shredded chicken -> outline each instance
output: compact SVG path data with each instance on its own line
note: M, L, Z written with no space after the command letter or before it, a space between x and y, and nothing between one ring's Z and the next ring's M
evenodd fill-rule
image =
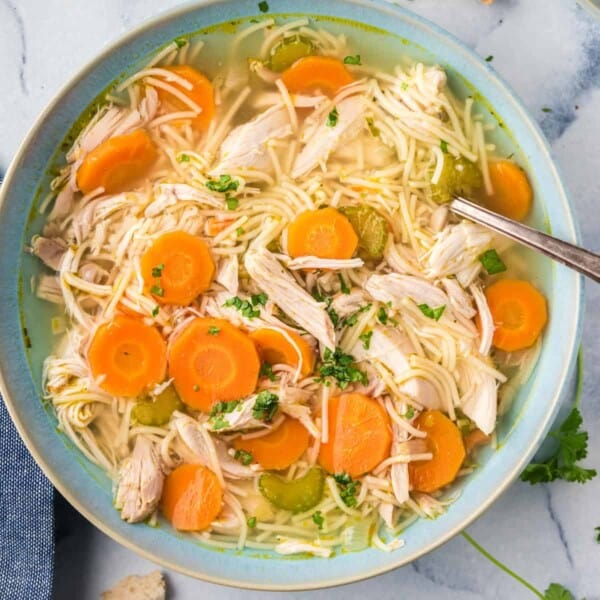
M63 258L67 250L67 245L62 238L48 238L37 236L32 239L32 245L31 249L32 253L40 258L47 266L56 271L60 270L60 266Z

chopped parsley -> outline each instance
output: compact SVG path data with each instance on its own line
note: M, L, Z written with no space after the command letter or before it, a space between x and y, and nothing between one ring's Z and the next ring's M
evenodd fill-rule
M341 273L338 273L338 278L340 282L340 286L341 292L344 294L348 294L350 293L350 289L348 286Z
M180 38L176 38L174 41L178 48L182 48L184 46L188 43L187 39L186 39L182 37L178 37Z
M358 316L371 308L372 304L368 304L361 307L356 311L345 318L343 324L349 327L354 326L358 320Z
M157 265L158 266L153 267L151 273L153 278L158 278L162 276L162 272L165 266L162 262L161 264Z
M595 528L596 536L596 540L599 544L600 542L600 526L599 526Z
M234 459L237 460L246 466L252 463L254 459L251 453L241 449L237 449L234 454Z
M441 149L444 153L448 153L448 145L446 141L441 139L440 144Z
M215 417L221 414L225 414L233 412L239 404L241 402L238 400L233 400L231 401L220 401L215 404L212 408L210 412L210 417Z
M387 324L389 318L387 312L384 307L380 307L377 313L377 318L380 323L384 325Z
M239 199L234 197L226 196L226 197L225 201L227 210L234 210L238 208L239 204Z
M263 0L262 1L258 3L258 7L261 12L264 13L268 12L269 8L269 3Z
M380 129L375 126L374 123L374 119L371 117L367 117L366 120L367 125L370 132L372 136L377 137L381 136L380 135Z
M413 406L409 405L406 409L403 415L402 416L407 419L411 419L414 417L415 411Z
M339 115L336 107L334 107L330 112L328 115L326 122L326 126L329 127L335 127L337 124Z
M209 335L214 336L218 335L219 331L220 333L220 328L216 326L209 326L208 333Z
M278 396L267 390L263 390L257 395L253 409L253 417L258 420L262 420L266 422L271 422L278 409L279 405Z
M541 110L546 113L551 113L554 111L551 108L547 107L543 107Z
M344 64L357 65L361 65L361 58L359 54L358 54L354 56L351 55L347 56L343 59Z
M442 305L435 308L431 308L428 304L424 303L417 306L425 316L429 318L436 320L434 321L439 321L447 305Z
M157 304L153 309L151 314L152 314L153 317L156 317L159 313L160 308Z
M324 518L322 515L321 511L315 511L317 512L313 513L312 518L313 521L317 526L320 531L323 527L324 522Z
M268 295L264 293L258 293L260 294L255 294L251 296L251 302L253 306L255 306L260 305L265 306L268 299Z
M409 84L405 82L402 82L401 85L401 89L404 91L408 90Z
M494 57L493 55L490 55L485 58L486 63L487 62L489 62L493 61Z
M340 317L332 306L332 298L321 294L319 292L315 292L311 295L319 302L322 302L326 305L325 309L329 316L332 323L334 327L338 325L340 321Z
M529 464L521 474L521 480L526 481L532 484L554 481L560 479L571 482L585 483L595 477L598 472L594 469L587 469L576 464L587 456L588 442L588 432L581 431L582 419L580 411L575 407L557 430L552 431L550 435L558 441L558 447L553 455L544 462Z
M489 249L483 253L479 256L479 260L487 272L487 273L491 275L503 272L507 270L507 268L495 249Z
M213 418L212 425L213 430L217 431L223 429L228 428L230 425L229 421L221 414L220 414Z
M254 516L247 518L247 526L251 529L255 528L256 526L257 520L255 516Z
M265 377L267 378L271 381L275 381L276 377L274 373L273 372L271 364L267 362L263 362L261 365L259 375L261 377Z
M237 309L245 318L251 319L260 316L260 309L254 308L252 302L247 300L242 300L237 296L227 299L223 306L228 307L233 307Z
M370 348L371 340L373 333L372 329L369 331L364 333L359 336L359 338L363 345L364 349L368 350Z
M333 476L338 486L340 496L344 502L349 507L355 507L357 504L357 496L360 485L360 482L352 480L349 474L345 473L340 473Z
M236 236L241 236L244 232L244 228L242 227L238 227L236 230Z
M232 179L231 175L223 174L216 180L212 179L205 182L205 186L211 191L215 192L224 193L231 191L236 191L239 186L239 181Z
M190 162L190 157L188 154L182 153L177 157L177 161L180 163L186 162Z
M338 347L333 352L328 348L325 349L323 356L323 361L319 369L319 377L316 381L328 386L330 383L328 376L334 378L341 389L345 389L349 384L354 382L367 383L367 375L357 367L353 357L345 353Z
M164 295L164 289L159 285L153 285L150 289L150 293L153 295L161 297L165 296Z

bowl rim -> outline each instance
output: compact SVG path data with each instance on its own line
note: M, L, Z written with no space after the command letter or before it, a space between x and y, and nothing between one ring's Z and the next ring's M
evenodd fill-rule
M548 403L553 408L538 425L537 433L530 438L526 451L492 493L470 514L463 517L460 522L423 548L365 573L305 584L280 584L258 583L202 573L155 554L140 544L131 541L103 521L84 505L54 473L49 461L39 450L24 421L19 416L4 373L4 366L0 361L0 391L15 427L28 450L49 480L73 507L97 528L117 542L147 559L162 566L197 579L226 586L252 590L291 591L312 590L344 585L368 579L406 565L444 544L480 517L511 485L539 447L557 414L560 396L575 366L580 335L584 299L583 276L575 278L576 304L571 337L565 341L568 358L560 372L558 384L552 401ZM414 13L410 10L382 0L341 0L343 4L359 6L364 9L385 11L390 17L415 22L430 34L453 46L455 51L482 67L487 67L487 75L495 85L508 93L511 102L535 143L546 156L549 169L554 175L557 190L566 208L567 225L573 242L580 242L580 234L574 207L570 200L560 170L553 159L548 142L536 121L532 118L517 94L484 60L453 34L429 20ZM0 212L23 157L45 121L57 108L72 88L123 46L164 22L208 6L228 4L228 0L190 0L176 7L160 12L108 43L61 86L34 121L18 148L7 170L0 189ZM269 12L273 17L289 15L290 13ZM297 12L310 16L311 12Z

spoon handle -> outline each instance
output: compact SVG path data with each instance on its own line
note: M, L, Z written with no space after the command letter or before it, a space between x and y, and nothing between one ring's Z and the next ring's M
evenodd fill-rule
M493 212L459 196L455 196L449 205L450 210L454 213L494 230L559 262L585 275L595 281L600 283L600 256L587 250L556 238Z

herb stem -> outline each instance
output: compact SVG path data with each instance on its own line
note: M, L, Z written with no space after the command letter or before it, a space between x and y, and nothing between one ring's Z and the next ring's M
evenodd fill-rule
M583 389L584 373L584 361L583 350L582 345L580 345L577 356L577 360L576 373L577 378L575 394L574 407L579 407Z
M464 530L461 534L476 550L492 563L532 592L535 595L542 600L544 600L544 595L536 588L531 584L498 560L480 545L467 533Z

